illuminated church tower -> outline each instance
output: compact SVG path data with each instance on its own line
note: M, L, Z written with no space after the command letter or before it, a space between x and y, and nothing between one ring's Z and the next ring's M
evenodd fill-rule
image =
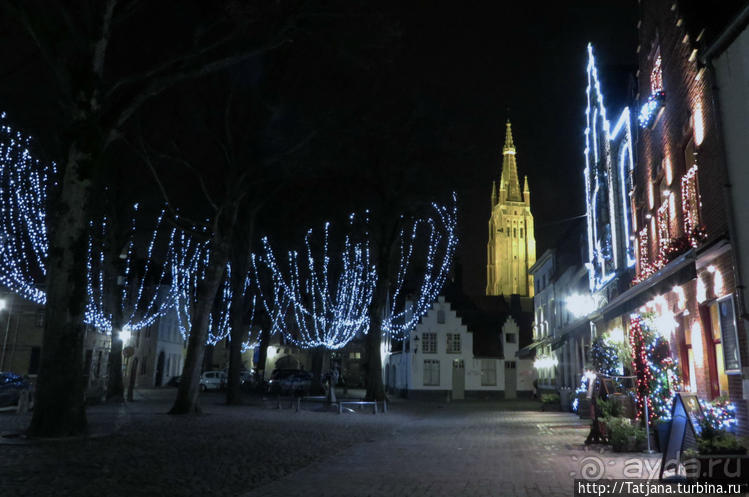
M516 159L516 151L513 140L509 118L506 125L506 136L504 145L500 185L497 191L496 182L492 184L491 204L492 208L489 223L489 236L487 250L487 295L507 295L516 294L529 297L534 296L532 276L528 274L528 270L536 261L533 217L530 208L530 193L527 176L524 181L524 189L520 190Z

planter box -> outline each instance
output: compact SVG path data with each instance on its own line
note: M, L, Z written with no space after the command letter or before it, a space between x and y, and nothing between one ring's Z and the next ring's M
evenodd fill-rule
M682 462L688 479L706 482L749 483L749 455L730 455L716 454L714 455L700 455L684 458Z

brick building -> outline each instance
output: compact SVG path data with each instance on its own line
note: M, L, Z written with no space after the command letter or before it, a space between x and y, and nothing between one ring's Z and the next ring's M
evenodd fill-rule
M739 2L728 1L717 5L686 1L652 0L640 2L637 86L631 121L634 141L634 158L629 176L621 175L622 184L632 183L627 194L631 209L631 230L622 234L634 241L635 262L631 285L621 285L596 300L596 309L587 315L598 337L625 337L642 321L667 344L670 356L675 362L680 384L670 385L674 390L692 391L705 401L727 396L736 407L739 431L748 433L747 405L749 386L749 353L737 272L733 209L726 186L729 182L721 125L715 102L715 74L700 55L720 34L722 28L738 13ZM603 135L608 143L616 134L602 116ZM603 186L612 199L620 197L614 183ZM607 165L598 177L611 177L616 171ZM592 239L603 255L608 247ZM607 151L605 142L599 153Z

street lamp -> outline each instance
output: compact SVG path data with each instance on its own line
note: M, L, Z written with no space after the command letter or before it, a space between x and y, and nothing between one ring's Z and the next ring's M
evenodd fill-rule
M3 340L2 355L0 355L0 371L2 371L4 366L4 361L6 353L7 345L7 340L9 331L10 319L10 312L8 312L7 320L4 338ZM0 298L0 311L5 310L8 305L6 298Z

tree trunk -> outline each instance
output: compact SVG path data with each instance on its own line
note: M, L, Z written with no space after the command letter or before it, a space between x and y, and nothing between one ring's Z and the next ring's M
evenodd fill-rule
M45 327L43 335L42 355L33 416L28 430L29 436L52 437L77 435L83 433L87 426L84 403L85 390L83 365L84 313L86 301L86 260L88 237L88 211L93 186L88 174L92 167L92 154L83 153L75 143L70 147L62 181L62 188L55 207L56 216L50 238L47 283L47 301L45 311Z
M388 280L381 275L378 279L377 287L370 309L370 329L366 336L365 344L366 350L366 374L365 378L366 390L366 399L380 401L385 399L385 394L382 376L382 357L381 353L382 339L382 323L386 305L387 298Z
M227 405L242 405L241 384L241 369L242 365L241 348L246 336L242 329L236 331L232 326L230 346L228 378L226 401Z
M119 328L115 326L113 320L113 327L111 335L111 344L108 363L107 396L107 402L120 403L124 401L124 386L122 370L122 357L123 343L119 336Z
M270 332L268 326L264 326L260 338L258 358L257 362L255 366L257 378L259 381L263 381L265 377L265 369L267 358L267 350L270 343Z
M198 400L199 384L207 337L210 314L224 274L228 257L228 250L225 243L221 240L220 235L215 235L212 244L212 252L206 272L205 279L200 283L197 298L183 371L175 402L168 414L185 414L199 411Z

